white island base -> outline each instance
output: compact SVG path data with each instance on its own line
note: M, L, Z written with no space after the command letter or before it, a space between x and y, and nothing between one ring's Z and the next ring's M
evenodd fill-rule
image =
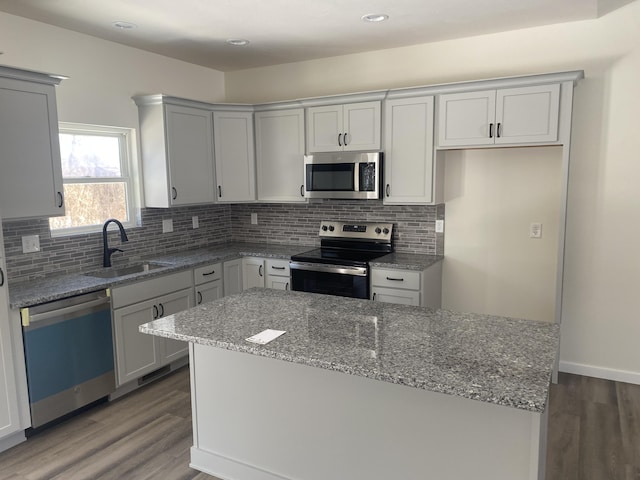
M191 452L191 467L225 480L388 480L392 479L457 480L543 480L545 473L546 413L542 414L429 391L269 358L191 343L190 348L194 443Z

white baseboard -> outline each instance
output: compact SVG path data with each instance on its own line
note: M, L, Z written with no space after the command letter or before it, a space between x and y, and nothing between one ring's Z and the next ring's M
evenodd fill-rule
M608 368L572 362L560 361L559 366L559 371L574 374L627 383L636 384L640 385L640 372L635 372Z
M292 480L279 475L245 463L211 452L199 449L194 446L190 450L191 458L190 467L200 471L224 480Z
M24 431L21 430L0 440L0 452L5 451L27 440Z

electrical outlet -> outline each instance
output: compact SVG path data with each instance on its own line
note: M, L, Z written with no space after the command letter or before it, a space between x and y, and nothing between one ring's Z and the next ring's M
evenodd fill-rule
M163 219L162 222L162 232L164 233L168 233L173 232L173 223L172 219Z
M40 244L38 235L32 235L28 236L22 236L22 247L23 253L31 253L40 251Z
M253 225L257 225L258 223L257 213L251 213L251 224Z
M532 223L530 224L529 237L532 238L541 238L542 223Z
M199 228L199 221L198 216L192 216L192 223L193 229L195 229Z
M435 233L443 233L444 231L444 220L436 220L435 223Z

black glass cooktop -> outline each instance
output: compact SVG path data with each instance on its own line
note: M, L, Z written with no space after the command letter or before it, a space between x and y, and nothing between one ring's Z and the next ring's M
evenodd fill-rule
M390 252L369 251L322 247L290 257L292 261L319 263L332 264L339 264L353 266L366 266L369 261L387 254Z

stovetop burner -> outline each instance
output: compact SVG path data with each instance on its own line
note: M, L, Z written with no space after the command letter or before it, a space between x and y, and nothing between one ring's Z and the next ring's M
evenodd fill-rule
M393 252L392 235L393 224L377 222L345 223L333 221L323 221L320 226L319 235L321 239L321 247L291 257L292 261L326 264L338 264L352 266L367 266L369 261L387 254Z

